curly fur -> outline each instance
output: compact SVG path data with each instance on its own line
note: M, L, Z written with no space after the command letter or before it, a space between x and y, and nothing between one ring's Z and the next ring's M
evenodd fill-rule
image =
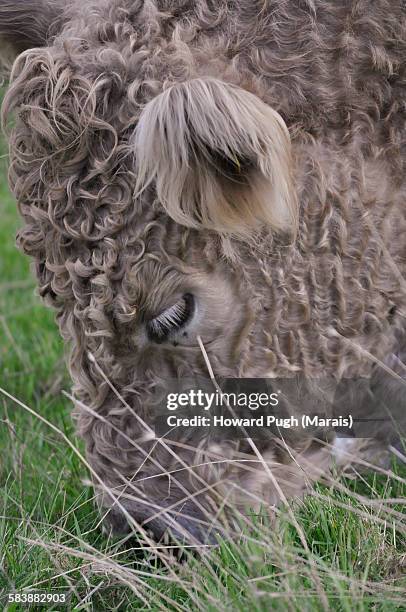
M379 360L392 351L406 312L405 269L406 265L405 104L406 9L400 0L290 0L198 0L102 0L74 2L65 11L58 32L40 48L28 49L16 59L3 111L16 117L10 136L10 183L25 223L18 236L18 245L35 260L40 296L56 310L60 332L71 348L69 362L77 404L78 430L87 443L88 459L105 486L121 492L121 502L137 521L149 523L158 535L174 521L199 540L202 517L216 494L227 495L227 480L249 492L275 502L280 492L262 486L265 479L214 466L196 469L193 477L185 468L176 478L158 474L197 462L196 456L216 457L212 449L177 448L178 457L147 437L140 420L148 417L155 388L169 377L205 375L205 364L196 341L153 345L142 334L144 321L171 303L171 296L192 291L205 307L205 316L198 328L217 376L321 375L354 376L369 374L371 367L366 351ZM263 450L268 461L284 473L289 494L297 465L276 445ZM235 167L242 167L243 190L234 189ZM297 457L313 456L314 450L298 442ZM184 504L188 492L202 490L201 475L210 486ZM294 240L279 228L293 230L298 218L298 230ZM236 103L229 116L218 107ZM104 493L103 505L112 506L111 498ZM215 118L210 138L205 128ZM293 491L305 487L302 476ZM117 509L109 515L119 525ZM318 461L324 462L325 452L319 449ZM251 127L246 133L241 119Z

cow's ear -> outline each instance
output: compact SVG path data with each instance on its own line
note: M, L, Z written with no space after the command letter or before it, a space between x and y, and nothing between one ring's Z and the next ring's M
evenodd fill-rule
M281 116L256 96L245 90L213 78L199 78L171 86L147 104L142 112L135 132L134 141L137 175L136 191L139 195L150 183L154 185L159 199L169 215L177 222L190 227L211 229L226 235L247 238L252 237L264 224L276 230L295 232L297 224L297 205L292 178L289 132Z
M53 0L0 0L0 57L3 65L9 66L18 54L30 48L41 47L46 45L52 32L57 29L63 10L63 0L57 2Z

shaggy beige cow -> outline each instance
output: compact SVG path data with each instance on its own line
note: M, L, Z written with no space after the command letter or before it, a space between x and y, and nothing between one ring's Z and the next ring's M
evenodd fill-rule
M191 378L300 378L332 398L331 388L315 382L325 375L333 383L366 376L371 388L345 405L364 414L376 409L376 391L389 383L391 370L397 372L395 397L402 397L402 368L395 355L401 352L406 302L406 171L406 8L399 0L234 0L106 0L9 2L0 0L0 32L10 53L16 56L2 113L10 122L10 183L24 221L17 243L34 260L40 295L54 309L62 336L70 346L70 364L79 433L84 439L100 502L113 526L123 530L130 521L160 536L167 528L176 536L203 541L220 523L215 508L276 503L281 496L298 494L330 467L334 449L350 449L348 438L334 446L333 428L322 428L317 441L302 432L287 432L282 440L277 431L259 443L242 435L218 441L188 428L161 439L154 434L153 419L158 390ZM309 392L298 410L315 408Z

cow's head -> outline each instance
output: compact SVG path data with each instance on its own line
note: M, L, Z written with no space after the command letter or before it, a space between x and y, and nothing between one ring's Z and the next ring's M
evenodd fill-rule
M165 40L159 16L137 2L122 2L125 10L113 3L75 4L64 14L55 2L0 2L0 32L18 52L4 106L7 118L14 111L15 121L10 134L10 182L25 222L17 238L22 249L34 259L41 297L56 309L61 333L72 347L70 363L75 393L81 402L79 428L87 442L90 463L105 486L120 487L140 469L140 476L159 473L159 465L175 468L175 458L158 444L154 461L143 457L151 448L139 419L148 415L155 387L167 379L208 374L198 339L202 341L217 376L265 375L275 364L274 352L270 351L267 330L278 313L272 297L272 264L277 266L297 228L297 208L292 184L289 134L282 117L255 94L255 82L244 88L234 74L233 82L206 76L204 67L194 59L193 48L170 34ZM166 494L166 475L142 485L135 518L148 516L143 499L153 499L159 506ZM182 487L171 487L176 499L183 497Z

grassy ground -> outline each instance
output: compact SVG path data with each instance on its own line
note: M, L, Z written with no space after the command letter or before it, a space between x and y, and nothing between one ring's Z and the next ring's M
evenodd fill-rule
M24 405L0 394L0 593L32 587L45 590L60 589L71 592L69 607L78 610L271 610L405 610L405 532L404 507L406 471L397 464L389 472L352 481L344 480L317 487L314 495L292 509L292 517L285 508L273 523L256 517L240 536L224 542L219 548L199 557L185 549L180 561L166 548L155 549L143 540L114 541L102 534L93 504L91 488L86 484L88 475L81 459L67 443L65 436L82 452L71 423L69 402L60 392L70 386L63 362L63 347L50 313L36 299L28 262L14 247L14 235L19 223L14 203L6 187L4 159L0 179L0 386ZM10 604L7 610L20 610L18 605ZM51 427L39 417L49 420L59 431Z

